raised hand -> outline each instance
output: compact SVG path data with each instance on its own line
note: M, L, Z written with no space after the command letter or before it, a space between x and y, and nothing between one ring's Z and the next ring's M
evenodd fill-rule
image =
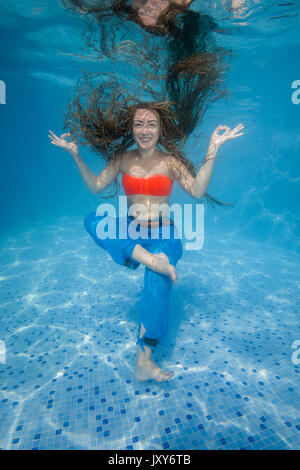
M50 130L49 131L50 134L48 136L51 140L52 144L62 148L69 152L69 153L76 154L78 153L78 147L71 133L65 133L63 134L59 137ZM71 141L68 141L67 138L71 139Z
M220 125L216 128L212 135L210 140L210 144L217 147L218 148L228 140L236 138L243 135L243 132L239 132L245 127L241 123L232 130L231 131L229 127ZM223 130L224 131L221 135L219 132Z

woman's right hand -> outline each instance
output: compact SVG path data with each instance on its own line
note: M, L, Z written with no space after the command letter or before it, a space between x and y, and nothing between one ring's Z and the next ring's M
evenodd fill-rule
M47 136L51 139L52 144L62 148L74 155L74 154L78 155L78 147L71 133L65 133L63 134L59 137L56 135L50 130L49 131L50 135ZM72 140L70 141L66 140L68 136Z

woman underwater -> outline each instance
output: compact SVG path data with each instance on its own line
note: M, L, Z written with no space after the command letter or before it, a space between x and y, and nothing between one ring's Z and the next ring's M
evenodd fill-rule
M118 263L134 270L142 263L145 267L144 286L137 339L136 369L135 374L137 380L146 380L153 379L159 382L171 379L174 374L158 367L152 360L151 355L157 344L163 341L167 331L170 296L172 284L177 282L176 264L182 254L181 241L176 236L176 231L172 218L159 216L157 205L168 204L173 182L177 181L188 194L198 201L203 196L209 183L218 149L227 141L242 136L242 123L231 130L226 126L221 125L216 128L211 137L206 157L197 174L193 170L193 163L181 156L174 145L168 145L170 141L176 142L176 127L165 103L141 102L123 109L113 124L110 119L110 131L105 134L111 139L113 134L122 140L124 150L112 153L104 170L97 176L91 172L80 156L73 132L63 134L59 137L49 130L49 137L53 145L63 148L71 154L86 185L93 194L100 193L117 179L118 175L122 174L122 184L127 195L128 215L124 222L128 231L126 240L117 236L113 239L100 239L97 227L104 217L91 213L85 218L85 227L96 243L109 252L112 258ZM100 132L102 122L98 122L98 132L86 119L88 115L80 108L80 124L85 130L85 138L90 141L91 148L97 149L95 135ZM127 150L133 140L136 145L135 149ZM163 238L163 232L169 228L168 238ZM158 145L168 151L161 151ZM134 237L139 231L139 238Z
M98 75L104 71L101 63L104 55L110 59L117 59L138 68L139 74L135 79L139 81L142 79L153 87L162 89L168 101L179 104L176 110L177 116L193 105L193 112L189 112L190 122L183 118L179 118L184 125L182 130L186 136L191 134L196 124L200 121L208 106L217 99L227 94L224 84L224 77L227 67L223 59L228 52L216 44L215 39L212 33L217 30L217 24L211 16L188 9L193 0L62 0L65 7L77 14L82 15L89 19L95 18L99 26L96 30L96 42L90 42L92 36L88 35L89 48L93 44L93 52L91 56L93 63L99 59ZM139 35L136 28L132 28L132 22L138 23ZM155 13L156 18L153 22L151 18ZM123 30L126 22L128 29Z

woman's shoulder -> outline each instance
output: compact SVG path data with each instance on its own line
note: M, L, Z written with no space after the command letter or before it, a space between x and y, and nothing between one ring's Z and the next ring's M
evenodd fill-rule
M191 169L189 169L189 161L187 160L183 161L179 158L177 158L173 155L168 155L167 158L167 165L172 175L173 179L179 181L183 174L186 177L193 176L192 173Z
M176 159L172 154L166 154L165 152L164 157L167 163L173 163L177 160Z
M135 158L136 158L135 152L132 150L127 150L121 153L119 159L120 163L119 168L120 168L120 172L125 173L127 172L134 159Z

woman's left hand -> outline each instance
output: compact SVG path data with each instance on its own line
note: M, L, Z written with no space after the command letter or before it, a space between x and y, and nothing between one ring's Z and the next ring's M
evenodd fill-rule
M228 140L236 138L243 135L243 132L239 132L245 127L241 124L237 125L232 131L229 127L220 125L214 131L210 140L210 145L216 146L218 148ZM221 135L219 132L223 130L224 131Z

